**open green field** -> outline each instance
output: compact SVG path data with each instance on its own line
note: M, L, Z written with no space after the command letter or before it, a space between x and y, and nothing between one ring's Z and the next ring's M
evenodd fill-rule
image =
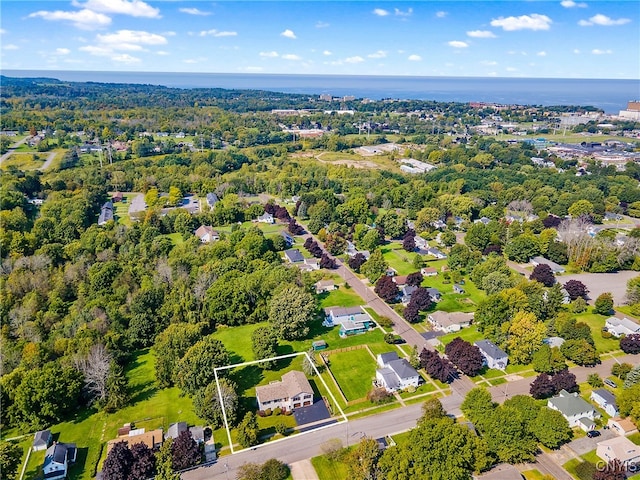
M7 159L2 162L2 169L16 168L22 170L35 170L41 167L44 163L48 153L28 153L15 151Z
M470 327L464 328L457 332L453 332L439 337L440 344L446 345L450 342L457 337L461 338L472 344L476 341L480 340L484 338L482 334L475 326L471 325Z
M406 275L418 271L413 265L414 258L420 254L407 252L403 249L401 243L397 242L393 242L381 247L380 248L384 258L388 265L396 271L398 275Z
M349 307L361 305L365 303L361 297L352 289L348 288L344 285L340 285L338 288L332 291L323 293L317 296L320 300L320 306L324 308L336 306L345 307Z
M526 480L544 480L548 478L550 478L545 476L545 475L534 469L535 470L530 470L523 472L522 473L522 474Z
M366 397L367 392L372 388L372 381L375 377L376 369L376 362L365 348L345 352L333 353L329 356L329 368L336 379L347 400L351 401Z

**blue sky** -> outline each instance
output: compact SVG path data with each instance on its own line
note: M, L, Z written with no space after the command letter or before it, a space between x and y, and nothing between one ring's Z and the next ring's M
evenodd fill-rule
M638 1L460 1L448 2L430 1L374 2L362 1L296 2L91 0L51 1L2 1L0 15L0 60L3 69L235 73L326 74L588 78L640 78L640 7Z

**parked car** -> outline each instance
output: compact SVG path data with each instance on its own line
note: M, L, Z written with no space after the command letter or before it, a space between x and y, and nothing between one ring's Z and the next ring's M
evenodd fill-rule
M611 387L613 388L617 388L617 384L611 380L609 379L604 379L603 381L606 385Z
M594 438L599 436L602 434L598 431L596 430L592 430L587 432L587 436L590 438Z

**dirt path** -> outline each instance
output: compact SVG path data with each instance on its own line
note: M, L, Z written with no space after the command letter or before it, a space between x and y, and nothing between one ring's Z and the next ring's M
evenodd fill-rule
M14 153L15 149L16 149L21 145L25 143L30 137L28 136L18 141L11 146L6 153L1 156L0 157L0 165Z
M38 168L38 170L43 171L49 169L52 163L56 156L56 152L52 152L48 155L46 160L42 166Z

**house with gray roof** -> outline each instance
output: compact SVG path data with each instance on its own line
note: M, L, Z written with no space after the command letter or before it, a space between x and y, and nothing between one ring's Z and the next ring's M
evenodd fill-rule
M215 193L211 192L212 193L207 193L206 197L206 201L207 205L212 209L219 200L218 196Z
M77 453L76 445L71 443L53 443L46 451L43 467L44 476L46 480L61 480L66 478L69 465L76 461Z
M547 405L551 409L559 411L568 422L570 427L580 426L585 431L591 430L593 426L593 420L600 417L600 415L591 404L584 400L576 393L570 393L563 389L558 395L549 399Z
M294 371L286 372L282 377L280 381L275 381L263 386L256 387L256 397L259 410L280 408L284 410L291 410L313 404L313 390L303 371Z
M32 449L35 451L45 450L52 444L53 438L51 433L49 429L38 431L34 434L34 440L32 444Z
M411 366L407 360L403 358L399 358L396 352L389 352L377 355L377 364L382 367L376 370L376 382L379 387L385 388L388 392L393 392L410 387L418 387L421 378L418 372Z
M497 369L504 370L508 363L508 355L491 341L483 339L475 342L475 346L479 348L481 354L487 367Z
M101 210L98 221L98 225L101 226L114 219L113 203L111 201L107 201L102 205Z
M165 436L165 440L170 438L175 440L181 433L188 430L188 426L186 422L178 422L170 425Z
M340 326L340 336L344 337L366 332L371 328L375 327L375 323L368 313L366 313L360 306L354 307L329 307L325 308L325 319L322 325L327 327Z
M535 266L539 265L544 264L548 265L550 267L554 274L560 274L565 272L565 268L556 263L541 256L537 256L530 260L531 264Z
M590 396L591 400L599 406L611 417L617 417L619 413L615 395L608 390L603 388L599 388L592 391Z
M304 258L300 251L296 249L291 249L284 251L284 253L286 260L290 263L300 263L304 262Z
M605 322L605 327L609 333L615 337L619 337L623 335L627 335L636 334L640 333L640 325L625 317L624 318L610 317Z

